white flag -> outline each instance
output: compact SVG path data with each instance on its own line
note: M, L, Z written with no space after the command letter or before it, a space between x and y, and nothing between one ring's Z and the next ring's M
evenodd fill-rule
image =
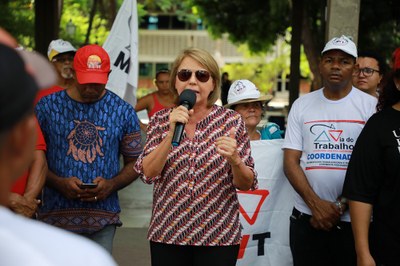
M136 106L136 92L138 81L138 18L136 0L124 0L119 10L110 32L103 46L110 56L111 67L111 71L106 88L115 93L133 106Z
M258 174L259 189L252 191L239 191L238 195L240 206L240 219L243 227L242 234L242 239L237 263L236 266L293 266L293 261L289 241L290 216L294 205L294 190L285 176L283 170L283 153L282 149L283 139L275 139L273 140L265 140L251 141L251 150L255 163L255 168Z

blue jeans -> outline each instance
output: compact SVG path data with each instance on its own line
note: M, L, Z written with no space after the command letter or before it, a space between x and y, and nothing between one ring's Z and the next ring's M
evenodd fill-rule
M293 257L294 266L356 266L356 255L353 236L350 222L341 222L330 231L318 230L311 226L310 221L311 216L306 214L301 213L294 209L291 217L290 218L290 246Z
M112 255L113 241L116 230L116 225L112 224L113 225L108 225L106 226L101 230L92 234L84 234L82 235L92 240L97 243L103 247Z

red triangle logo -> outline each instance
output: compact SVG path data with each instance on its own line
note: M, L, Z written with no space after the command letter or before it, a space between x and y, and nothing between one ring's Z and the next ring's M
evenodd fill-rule
M240 212L247 222L251 225L253 225L257 219L259 212L263 203L269 194L269 191L260 189L261 190L247 191L238 191L238 194L244 194L262 196L260 197L256 197L259 198L259 201L255 210L252 216L251 218L248 213L246 211L242 206L240 203Z
M338 141L343 131L344 130L329 130L329 133L332 138L336 141Z

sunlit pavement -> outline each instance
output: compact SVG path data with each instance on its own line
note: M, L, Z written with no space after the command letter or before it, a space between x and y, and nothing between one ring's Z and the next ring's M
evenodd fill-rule
M146 237L151 214L152 198L152 186L145 184L139 179L127 187L119 191L120 204L122 209L120 217L123 223L122 227L118 228L116 234L114 242L113 255L119 266L150 266L150 260L149 243Z

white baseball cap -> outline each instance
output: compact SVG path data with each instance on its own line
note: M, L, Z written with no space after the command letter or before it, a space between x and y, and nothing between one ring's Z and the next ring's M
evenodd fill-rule
M327 42L321 54L323 54L328 51L333 50L340 50L356 58L358 57L357 53L357 49L355 43L348 37L344 35L340 36L342 37L336 37Z
M57 55L62 53L75 52L76 52L76 48L72 46L72 45L70 42L62 40L63 39L59 39L51 41L49 45L47 54L50 61Z
M254 102L258 101L265 102L270 101L273 97L272 95L262 96L255 84L248 80L235 80L231 85L228 92L227 103L224 107L229 108L233 105L250 102Z

